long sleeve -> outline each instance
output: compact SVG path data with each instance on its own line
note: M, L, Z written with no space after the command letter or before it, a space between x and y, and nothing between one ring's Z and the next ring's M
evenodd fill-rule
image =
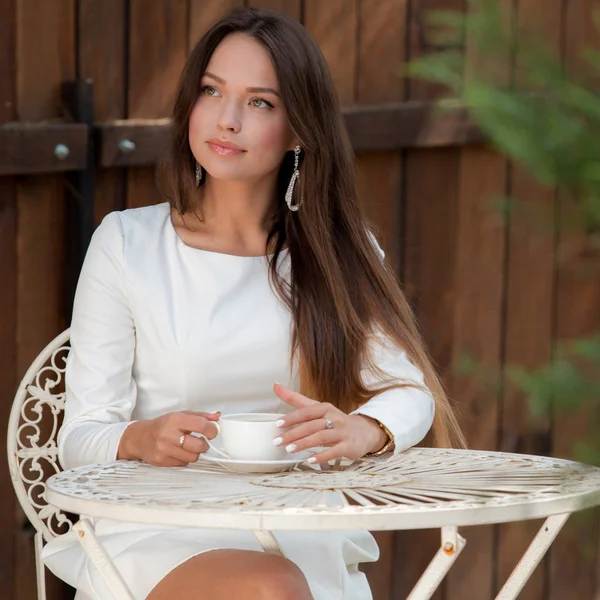
M369 344L369 351L371 362L383 372L384 379L366 367L362 372L362 381L369 390L383 387L382 383L389 381L419 384L423 389L412 387L396 388L380 393L351 414L361 414L375 419L387 427L395 439L395 454L418 444L427 434L433 423L435 408L433 396L426 388L422 371L412 363L405 351L378 330L374 334ZM369 232L370 238L383 260L385 255L373 234Z
M351 414L361 414L376 419L388 428L395 438L395 454L407 449L421 441L430 429L434 419L434 401L431 394L424 385L423 373L409 359L405 352L382 334L374 335L369 348L372 362L387 376L383 379L366 367L362 373L363 382L370 389L380 388L383 381L408 382L421 386L425 389L410 387L396 388L379 393Z
M123 255L124 241L119 213L111 213L102 222L93 235L84 262L76 290L71 328L71 351L66 370L66 401L64 422L58 437L59 459L64 469L80 465L115 460L121 435L129 424L136 399L136 386L132 376L135 342L135 332L123 275Z

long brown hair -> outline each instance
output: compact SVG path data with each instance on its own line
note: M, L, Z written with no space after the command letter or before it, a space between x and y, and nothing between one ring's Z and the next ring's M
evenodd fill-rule
M224 16L203 35L189 56L182 75L174 108L169 148L159 176L159 182L172 207L181 214L194 211L193 184L195 161L189 145L188 126L190 114L199 96L201 78L215 49L226 36L233 33L242 33L255 39L268 51L275 69L291 128L302 149L299 180L294 190L294 204L302 200L299 212L289 212L283 196L293 171L293 153L287 152L280 168L278 180L278 205L274 212L267 241L266 253L270 255L269 276L276 292L291 311L293 326L291 357L299 359L301 391L308 396L331 403L348 413L385 389L416 385L409 382L390 382L374 391L366 388L361 378L361 370L365 364L377 370L370 360L368 345L375 329L381 330L394 341L423 372L425 383L435 398L436 410L433 428L433 443L439 446L464 446L464 439L441 383L426 352L411 309L392 270L384 264L368 230L358 198L353 151L345 128L333 82L325 60L316 42L299 22L275 12L255 9L237 9ZM289 280L280 277L277 266L283 247L288 247L293 272Z

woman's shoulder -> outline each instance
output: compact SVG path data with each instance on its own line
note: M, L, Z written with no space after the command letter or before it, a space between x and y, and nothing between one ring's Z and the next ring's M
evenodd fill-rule
M167 202L159 204L110 212L106 215L98 227L95 234L96 237L108 238L116 236L121 237L123 241L131 242L138 238L147 238L149 234L153 236L164 229L165 220L170 217L170 208Z
M96 229L90 244L90 250L97 249L102 252L118 257L121 261L127 256L140 253L146 255L152 252L152 247L160 244L160 240L166 230L165 223L170 217L170 208L168 202L144 207L111 212L106 215Z
M105 223L110 227L120 226L124 233L129 230L144 230L157 228L162 226L166 217L170 215L170 208L168 202L164 203L112 212L107 214L101 224Z

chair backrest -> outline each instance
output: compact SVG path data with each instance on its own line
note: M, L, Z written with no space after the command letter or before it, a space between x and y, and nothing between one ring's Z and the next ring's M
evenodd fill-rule
M33 362L22 380L15 397L9 419L7 441L8 460L11 478L21 507L36 530L42 534L46 542L70 530L74 521L67 515L45 502L46 479L61 470L58 460L57 436L62 420L65 401L64 380L67 359L70 351L68 329L49 343Z

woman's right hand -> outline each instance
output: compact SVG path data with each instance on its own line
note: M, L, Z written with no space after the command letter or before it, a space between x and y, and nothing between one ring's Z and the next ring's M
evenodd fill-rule
M208 445L204 438L191 435L191 432L198 433L209 439L214 439L219 431L213 422L218 421L221 412L211 413L187 411L169 413L154 419L136 421L126 428L121 438L117 455L118 459L140 460L156 466L184 466L198 460L200 454L206 452ZM185 438L182 448L179 444L180 439L185 433Z

